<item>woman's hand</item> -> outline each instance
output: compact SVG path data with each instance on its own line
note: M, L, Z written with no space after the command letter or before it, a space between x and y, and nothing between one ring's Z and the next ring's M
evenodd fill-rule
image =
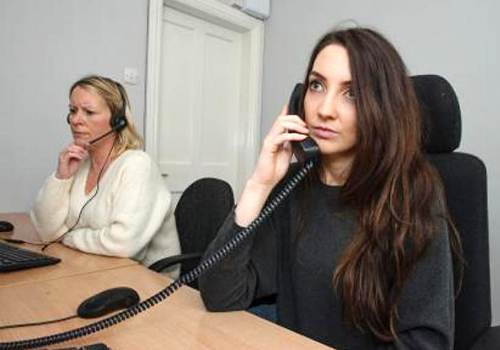
M56 173L56 177L60 179L67 179L72 177L76 172L79 168L83 160L88 156L88 152L85 147L78 145L74 143L71 143L60 152L58 159L58 164Z
M291 141L301 141L305 139L309 132L305 122L299 117L295 115L287 115L287 107L285 104L280 114L274 123L271 129L265 138L263 144L257 165L251 179L254 183L273 188L285 175L289 166L292 153Z
M237 224L243 227L247 226L250 222L258 216L268 196L272 190L284 176L288 170L292 153L291 141L301 141L305 139L309 132L305 122L299 117L295 115L287 115L287 107L286 104L264 140L263 144L257 165L252 176L247 182L242 194L235 213L235 220Z

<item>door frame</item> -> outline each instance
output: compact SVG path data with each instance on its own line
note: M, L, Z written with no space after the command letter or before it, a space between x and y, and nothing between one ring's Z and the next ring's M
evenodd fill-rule
M146 70L146 91L145 122L144 128L145 132L145 149L154 159L158 161L158 143L156 132L158 123L161 58L162 50L161 46L162 36L163 10L164 6L170 7L242 33L247 49L247 55L249 71L243 82L246 94L242 94L242 109L240 113L246 117L246 129L239 131L244 133L240 139L246 140L242 146L244 152L239 158L237 181L235 193L239 194L246 180L252 173L258 153L260 142L260 133L262 90L263 58L264 42L264 26L263 22L247 15L232 7L213 0L149 0L147 65Z

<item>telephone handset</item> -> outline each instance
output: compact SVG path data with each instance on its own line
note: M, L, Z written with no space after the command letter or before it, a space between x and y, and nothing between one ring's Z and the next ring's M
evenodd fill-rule
M259 215L252 223L237 233L223 246L210 256L202 260L197 267L181 276L161 291L147 299L125 310L101 320L79 328L44 337L4 343L0 341L0 350L39 348L67 341L88 335L107 328L124 321L150 308L163 301L183 285L190 283L203 273L217 264L244 240L248 237L269 218L274 211L306 176L313 167L319 154L319 149L315 141L309 138L301 142L293 142L294 154L303 165L284 186L278 194L268 202ZM289 114L301 115L300 111L302 102L303 84L297 84L291 96L289 107Z
M317 144L311 137L307 137L305 140L298 142L292 142L292 146L293 152L295 156L300 163L304 163L308 160L316 160L319 156L320 152ZM302 104L304 92L304 84L298 83L295 87L291 95L288 106L288 114L293 115L297 115L304 119Z

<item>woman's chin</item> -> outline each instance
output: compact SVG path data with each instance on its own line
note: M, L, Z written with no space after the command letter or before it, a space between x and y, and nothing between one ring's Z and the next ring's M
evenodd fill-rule
M88 145L88 140L89 142L90 138L85 136L73 136L73 140L74 144L78 145L83 147L84 146Z

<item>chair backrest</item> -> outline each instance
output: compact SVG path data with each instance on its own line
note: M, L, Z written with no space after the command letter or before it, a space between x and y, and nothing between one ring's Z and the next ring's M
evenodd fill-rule
M214 238L218 230L234 205L234 196L231 186L223 180L214 178L202 178L190 184L182 194L177 204L174 212L182 253L204 253L208 245ZM197 266L198 260L181 263L181 275Z
M444 78L434 75L423 75L412 77L424 116L424 142L429 159L438 171L443 182L448 206L452 218L461 236L464 252L465 263L462 289L455 302L455 350L468 350L476 338L491 326L491 307L489 251L486 169L483 162L476 156L454 151L459 146L461 137L461 115L457 97L452 87Z

